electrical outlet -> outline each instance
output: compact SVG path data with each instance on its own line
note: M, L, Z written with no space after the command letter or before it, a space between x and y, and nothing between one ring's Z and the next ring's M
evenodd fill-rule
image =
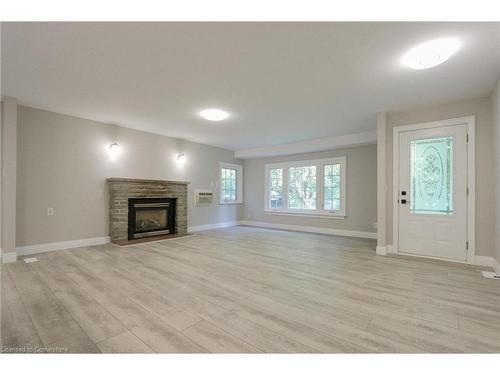
M47 210L47 216L51 216L54 215L54 208L52 207L48 207Z

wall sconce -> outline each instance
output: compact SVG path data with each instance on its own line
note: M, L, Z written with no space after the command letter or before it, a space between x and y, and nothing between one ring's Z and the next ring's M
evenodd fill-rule
M112 155L115 155L119 153L120 147L117 142L115 142L109 145L109 150Z

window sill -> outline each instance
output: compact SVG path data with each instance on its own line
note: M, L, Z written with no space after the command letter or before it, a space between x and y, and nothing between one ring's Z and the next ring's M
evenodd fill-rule
M317 218L330 219L344 219L347 217L344 215L325 214L311 213L305 213L301 212L299 213L283 211L265 210L264 212L265 214L276 215L288 216L305 217Z
M241 205L244 203L239 201L238 202L234 201L236 202L219 202L219 205Z

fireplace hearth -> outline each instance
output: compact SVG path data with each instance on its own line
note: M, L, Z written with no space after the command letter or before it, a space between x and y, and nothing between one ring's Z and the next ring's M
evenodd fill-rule
M128 201L128 240L171 234L175 234L176 198L130 198Z

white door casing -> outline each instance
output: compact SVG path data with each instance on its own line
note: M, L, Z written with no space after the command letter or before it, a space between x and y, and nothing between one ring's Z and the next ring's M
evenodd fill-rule
M428 257L470 263L474 263L474 182L474 144L474 117L468 117L399 127L394 129L394 183L393 196L394 232L393 237L394 251L403 254Z

